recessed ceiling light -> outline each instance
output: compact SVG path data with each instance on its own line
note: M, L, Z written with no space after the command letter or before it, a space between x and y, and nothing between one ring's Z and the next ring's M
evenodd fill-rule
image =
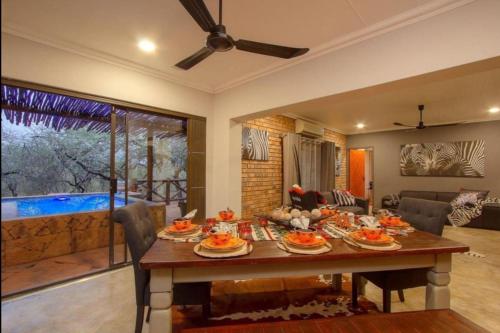
M152 41L145 39L143 39L139 41L138 46L141 50L145 52L150 53L154 52L156 50L156 46Z
M365 126L365 124L363 123L360 123L356 124L356 127L359 129L363 129Z
M500 112L500 108L498 107L491 107L488 111L491 113L496 113Z

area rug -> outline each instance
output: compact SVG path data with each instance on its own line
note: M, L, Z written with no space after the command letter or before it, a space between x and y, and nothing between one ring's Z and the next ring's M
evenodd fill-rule
M342 291L337 292L332 289L330 279L324 276L314 276L310 277L275 279L267 279L213 282L212 291L212 316L207 320L201 319L199 307L175 307L173 315L174 326L179 332L181 328L234 324L267 322L303 319L329 318L341 316L348 316L379 312L375 304L361 297L358 299L359 307L354 310L351 305L351 284L349 276L343 276Z

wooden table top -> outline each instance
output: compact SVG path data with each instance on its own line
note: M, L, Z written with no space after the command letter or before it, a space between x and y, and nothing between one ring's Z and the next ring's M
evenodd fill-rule
M356 248L347 244L342 239L330 239L333 249L328 253L317 255L308 255L292 254L279 249L275 241L261 241L253 242L253 252L244 256L231 258L217 259L200 257L193 252L193 248L198 243L183 243L166 240L158 239L139 262L144 269L187 267L221 266L288 263L297 262L328 261L346 259L416 255L452 253L469 251L469 247L463 244L425 232L416 231L405 237L395 236L402 245L402 249L395 251L378 251Z

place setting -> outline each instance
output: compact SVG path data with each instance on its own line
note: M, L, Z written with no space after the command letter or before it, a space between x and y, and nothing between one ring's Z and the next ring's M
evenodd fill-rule
M197 210L195 209L187 214L183 217L174 219L171 225L167 226L157 234L158 238L167 240L171 240L181 242L195 242L199 241L202 235L202 229L201 225L196 224L192 223L192 219L196 216Z
M253 248L252 244L247 240L243 239L238 236L235 236L231 229L223 224L218 224L209 231L207 237L193 247L194 253L200 256L208 258L226 258L246 255L252 252Z
M376 218L372 216L364 216L360 218L361 224L358 229L350 231L344 231L342 239L349 245L365 249L381 251L390 251L402 249L402 245L390 235L387 232Z
M280 249L290 253L310 255L327 253L332 250L332 245L328 242L326 238L321 235L314 229L309 227L310 221L307 217L302 219L292 220L290 225L296 229L283 235L277 245Z

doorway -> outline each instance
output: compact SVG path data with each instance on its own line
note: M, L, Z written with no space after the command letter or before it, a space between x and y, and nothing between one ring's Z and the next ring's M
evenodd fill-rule
M374 193L373 160L373 154L374 152L372 147L368 147L366 148L351 148L348 155L349 159L348 164L349 165L348 172L349 189L354 196L370 200L370 205L373 204Z

